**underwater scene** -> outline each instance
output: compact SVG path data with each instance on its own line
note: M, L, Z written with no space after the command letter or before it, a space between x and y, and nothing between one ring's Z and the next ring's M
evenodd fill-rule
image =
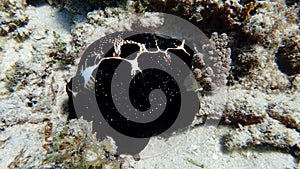
M0 168L41 169L199 169L300 169L300 2L295 0L113 0L0 0Z

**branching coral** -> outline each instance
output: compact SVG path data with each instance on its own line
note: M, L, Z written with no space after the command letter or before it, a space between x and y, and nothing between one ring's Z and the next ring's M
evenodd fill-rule
M217 87L226 85L227 81L227 77L229 74L231 60L230 57L231 53L231 49L227 47L228 43L228 36L224 33L219 36L215 31L211 37L208 44L203 45L204 53L196 53L194 56L194 73L195 77L199 82L204 91L208 91L213 90Z

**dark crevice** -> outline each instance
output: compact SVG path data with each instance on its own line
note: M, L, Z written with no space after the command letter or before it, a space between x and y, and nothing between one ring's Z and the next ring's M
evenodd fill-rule
M300 73L300 60L299 49L296 44L290 44L290 45L282 47L279 48L277 53L275 56L276 62L280 71L288 75L289 76L295 75Z
M40 6L47 4L45 0L28 0L26 1L28 5L37 6L35 7Z

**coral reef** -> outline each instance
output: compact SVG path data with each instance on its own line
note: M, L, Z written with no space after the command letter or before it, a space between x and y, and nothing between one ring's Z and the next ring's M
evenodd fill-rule
M269 92L277 89L282 90L286 90L289 86L289 82L285 74L290 75L295 73L298 65L299 31L299 20L298 15L299 11L299 7L296 2L274 1L256 1L252 2L244 1L211 1L203 0L181 1L148 1L143 1L142 6L146 6L148 11L158 11L170 13L178 15L187 19L194 23L209 36L214 32L226 32L229 40L228 45L232 51L232 65L231 74L235 80L242 84L246 87L259 88L264 91ZM290 64L291 68L287 68ZM277 80L279 82L274 84ZM267 78L268 80L262 80Z
M297 63L298 65L297 57L298 53L297 46L299 47L299 27L298 29L299 19L297 16L299 11L299 6L294 5L287 7L285 3L281 1L276 2L260 1L253 4L254 11L243 21L242 28L243 36L248 38L251 42L250 44L236 50L232 58L235 63L233 66L233 73L236 79L247 88L249 87L253 89L259 89L266 92L270 92L278 90L281 91L285 91L290 89L290 82L287 76L297 74ZM287 66L291 66L291 68L287 68Z
M294 150L295 144L300 141L299 132L299 115L300 110L299 105L300 101L298 92L289 95L281 94L267 94L257 90L249 90L241 89L241 86L231 87L228 91L228 98L226 102L221 105L215 104L221 95L219 91L217 96L204 96L200 102L200 109L197 115L197 119L195 120L193 126L204 122L208 118L213 119L221 117L224 123L230 124L238 127L232 131L227 137L225 144L228 149L233 150L231 149L241 148L249 146L260 145L264 143L276 147L280 147L285 150L295 154L294 151L300 151L298 150ZM286 131L293 136L290 140L293 144L288 143L282 140L286 135ZM272 142L276 134L281 140ZM270 125L277 127L269 128ZM277 130L278 126L282 130ZM259 140L258 142L254 142L253 140ZM241 142L245 142L242 145ZM251 140L249 141L250 136Z
M299 61L297 59L299 52L297 48L299 48L299 27L298 29L299 19L297 16L299 11L299 6L294 5L288 8L283 2L263 2L256 2L254 5L255 9L255 13L253 14L245 20L242 29L245 34L245 36L252 40L254 44L249 46L248 51L244 50L237 52L233 59L237 65L234 65L233 71L237 74L235 75L244 86L258 88L267 92L270 92L278 89L282 91L287 91L290 87L290 82L287 77L298 73L297 66ZM245 72L241 76L237 75L241 72Z
M265 143L277 147L285 148L292 151L299 141L299 137L290 137L294 144L289 144L287 140L282 139L277 141L271 139L276 135L283 139L286 135L286 130L294 136L298 135L299 111L298 105L300 101L294 98L298 96L299 90L299 80L298 82L299 66L299 6L291 3L287 7L284 1L269 2L269 1L250 2L246 4L226 1L225 3L218 3L215 5L216 11L210 11L203 7L201 13L203 18L198 25L202 26L202 22L207 23L205 14L209 13L213 17L214 13L222 8L231 8L231 14L225 13L219 14L224 20L219 23L227 23L228 26L224 28L219 28L220 24L216 25L213 30L217 29L218 32L225 30L225 32L229 31L228 36L228 46L231 47L232 53L231 57L232 61L230 74L226 77L229 81L228 85L233 86L228 89L228 99L223 109L212 104L217 98L213 96L204 96L200 102L201 106L195 122L202 122L207 118L213 118L221 116L225 123L242 125L241 129L237 129L229 135L226 144L229 149L233 147L243 147L256 145ZM263 128L267 128L268 125L274 125L275 122L277 128L288 128L285 130L274 130L254 131L254 127ZM259 136L251 136L251 140L260 140L257 142L253 143L245 136L250 134L259 134ZM197 59L200 65L203 64L199 55ZM290 96L282 96L282 93L293 94ZM204 31L211 28L203 27ZM234 28L233 31L226 28ZM238 141L244 141L243 145Z

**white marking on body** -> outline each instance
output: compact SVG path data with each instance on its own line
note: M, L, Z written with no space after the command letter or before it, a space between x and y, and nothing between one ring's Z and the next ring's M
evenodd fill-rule
M92 75L92 72L97 68L99 64L95 64L94 66L90 66L81 71L81 75L83 76L84 80L84 86L86 89L87 85L87 84Z
M131 66L131 75L133 76L137 74L137 72L141 72L142 74L142 71L138 64L138 59L141 55L143 53L150 53L148 54L155 53L160 53L164 54L164 58L167 64L171 62L171 57L168 51L173 49L174 50L183 50L186 54L190 56L190 54L184 49L185 40L181 41L183 42L175 48L168 48L165 50L160 49L157 40L155 40L157 51L149 51L144 44L129 40L125 40L119 37L119 38L113 40L110 42L114 43L114 47L115 53L114 51L113 57L107 57L100 59L103 54L103 51L101 54L97 53L94 53L100 61L96 64L96 63L92 66L87 66L89 67L82 68L81 73L84 79L84 87L87 88L88 83L91 78L94 82L95 80L92 75L93 71L98 67L103 60L112 59L116 59L124 61L127 61ZM135 58L131 60L124 58L120 57L121 53L121 47L127 44L135 44L139 46L139 50L137 53Z

